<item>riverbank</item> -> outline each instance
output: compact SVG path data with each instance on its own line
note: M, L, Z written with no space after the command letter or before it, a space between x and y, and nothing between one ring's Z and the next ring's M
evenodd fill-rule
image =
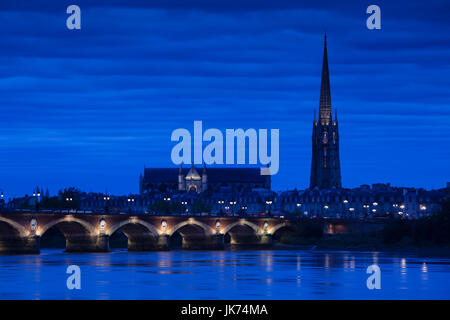
M426 256L433 257L437 256L442 257L450 257L450 246L424 245L415 245L406 240L403 242L395 244L386 244L378 237L372 237L365 235L334 235L330 236L325 236L321 238L308 238L294 237L280 241L274 244L273 249L280 250L306 250L329 251L372 251L394 253L408 253L420 256Z

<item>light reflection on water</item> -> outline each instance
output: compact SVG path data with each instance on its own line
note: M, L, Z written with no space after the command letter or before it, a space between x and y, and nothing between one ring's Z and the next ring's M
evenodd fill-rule
M425 258L407 254L367 252L334 252L281 250L277 251L181 251L134 253L123 251L114 251L110 253L76 254L66 254L58 250L42 250L41 255L19 256L0 256L0 299L450 299L450 258ZM66 267L72 264L80 265L82 290L67 290L66 285ZM366 286L366 268L376 262L381 268L381 290L368 290Z

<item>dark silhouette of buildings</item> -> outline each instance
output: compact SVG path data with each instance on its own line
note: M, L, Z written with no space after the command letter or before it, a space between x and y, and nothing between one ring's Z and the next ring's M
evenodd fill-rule
M140 175L140 193L177 192L200 193L207 191L212 192L249 192L255 189L265 189L270 190L270 176L266 175L261 175L259 168L209 168L203 167L202 171L192 166L189 168L182 168L178 168L144 168L144 175Z

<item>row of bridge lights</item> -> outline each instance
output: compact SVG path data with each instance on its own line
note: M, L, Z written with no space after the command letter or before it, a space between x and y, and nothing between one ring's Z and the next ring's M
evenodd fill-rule
M104 234L107 225L106 220L102 218L99 223L100 230L100 234ZM34 234L36 233L37 225L37 221L34 217L30 221L31 233ZM162 219L161 223L161 227L164 233L166 232L167 226L167 221ZM220 232L221 223L218 219L215 224L216 230L219 235ZM265 221L263 227L264 227L264 231L267 232L269 227L269 225L267 221Z
M99 224L101 233L104 233L106 226L107 225L105 219L101 219ZM161 227L164 233L166 231L167 227L167 222L166 220L162 220L161 223ZM220 231L221 223L218 219L215 224L217 232L218 234ZM37 225L37 223L35 219L33 219L32 218L31 223L32 230L35 230ZM267 232L269 225L267 221L265 221L263 227L264 225L264 231Z

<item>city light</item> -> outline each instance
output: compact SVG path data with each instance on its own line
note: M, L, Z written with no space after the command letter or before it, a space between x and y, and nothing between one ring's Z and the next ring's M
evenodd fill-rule
M37 224L37 220L33 218L32 220L31 218L30 224L31 230L34 232L36 230Z
M99 224L101 232L102 230L103 232L106 226L106 221L103 219L101 219Z

